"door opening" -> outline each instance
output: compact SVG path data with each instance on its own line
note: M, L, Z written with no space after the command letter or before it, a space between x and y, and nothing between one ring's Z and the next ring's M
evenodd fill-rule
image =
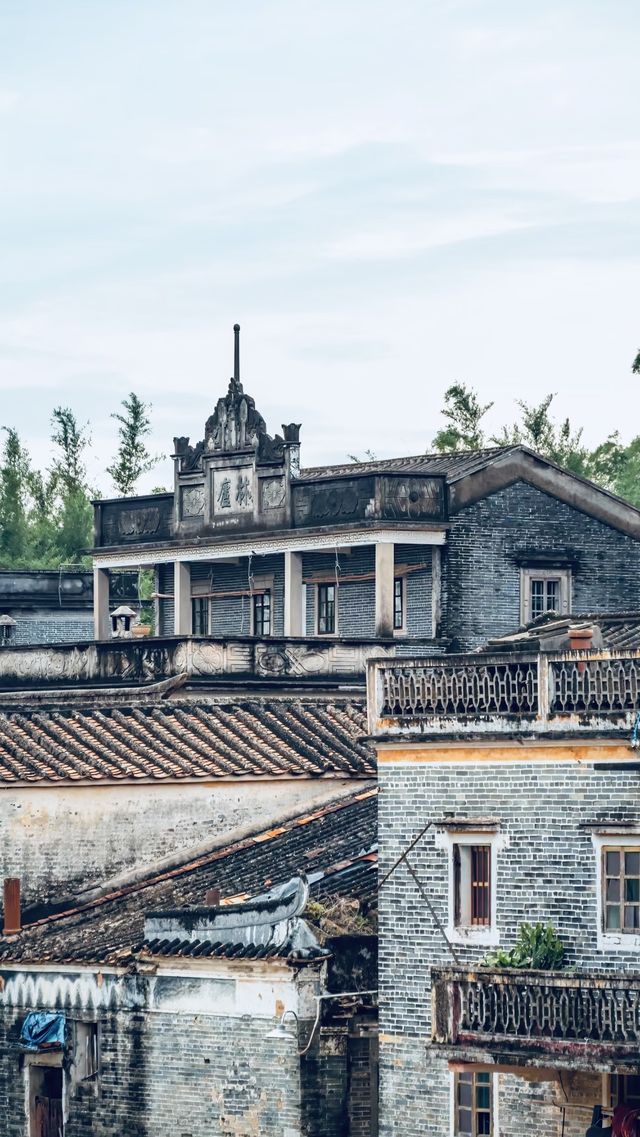
M59 1067L34 1065L29 1066L29 1097L30 1137L64 1137L63 1104L63 1070Z

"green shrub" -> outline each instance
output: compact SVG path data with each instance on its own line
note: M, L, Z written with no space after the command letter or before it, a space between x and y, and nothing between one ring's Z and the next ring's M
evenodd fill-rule
M515 968L539 970L555 970L563 968L564 958L564 947L552 925L522 923L519 929L515 945L508 951L499 949L485 957L483 965L496 968Z

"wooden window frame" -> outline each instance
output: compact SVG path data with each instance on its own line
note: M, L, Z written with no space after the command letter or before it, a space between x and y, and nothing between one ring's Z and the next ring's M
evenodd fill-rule
M498 868L502 852L510 843L508 834L502 833L498 825L485 826L480 824L461 827L454 823L450 826L442 824L436 828L435 847L446 852L448 870L448 913L446 929L448 939L454 944L496 947L500 942L500 932L498 924ZM457 862L460 855L459 865L467 882L471 879L471 849L473 847L490 847L487 869L489 873L488 898L489 919L485 922L472 922L471 890L467 894L466 910L462 910L458 898L461 894L456 879L459 869ZM464 850L461 856L456 850Z
M337 634L338 624L338 588L336 584L332 582L317 583L316 590L316 634L319 636L333 636ZM331 602L333 609L333 627L329 630L321 630L320 626L322 606L322 594L327 592L331 589L333 592L333 599ZM329 604L328 597L325 601L325 606Z
M532 622L532 605L531 586L534 581L559 581L559 615L569 614L571 608L571 570L567 568L539 567L529 567L521 569L521 588L520 617L522 625Z
M452 1137L495 1137L498 1131L496 1120L496 1111L497 1100L495 1075L489 1071L468 1069L452 1073L452 1104L451 1129ZM460 1087L464 1084L471 1086L471 1105L460 1104ZM489 1103L487 1107L478 1103L479 1090L489 1088ZM462 1110L470 1116L471 1128L460 1129L461 1121L460 1115ZM480 1119L488 1119L488 1128Z
M397 575L394 579L394 595L393 602L394 606L393 615L393 628L394 634L398 635L406 632L406 577ZM398 597L399 599L399 610L400 622L397 622L398 618Z
M196 594L191 596L191 626L193 635L211 636L211 605L209 597ZM206 615L206 632L195 632L196 620L195 616L196 608L196 603L201 604L204 602Z
M454 873L454 923L457 928L491 927L492 905L492 850L491 843L479 839L477 843L466 843L454 842L453 849Z
M253 592L251 604L252 626L252 634L260 638L269 638L273 633L273 596L271 588L265 588L261 590ZM264 631L264 602L266 597L268 597L268 630ZM258 632L258 608L261 607L262 630Z
M605 936L611 936L636 937L640 936L640 866L637 874L626 874L626 854L634 854L640 859L640 846L636 844L615 843L611 841L601 847L601 887L602 931ZM607 873L607 856L610 852L620 856L620 873L615 875ZM629 901L624 897L626 880L638 880L638 899ZM612 902L607 896L608 880L620 880L620 895L618 901ZM638 926L625 928L624 907L634 908L637 912ZM619 912L620 926L616 928L607 926L607 909L617 907Z

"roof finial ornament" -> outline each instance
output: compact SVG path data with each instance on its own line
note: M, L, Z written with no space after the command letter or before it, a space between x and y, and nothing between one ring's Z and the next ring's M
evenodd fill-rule
M239 385L240 379L240 346L239 342L240 326L239 324L234 324L234 382Z

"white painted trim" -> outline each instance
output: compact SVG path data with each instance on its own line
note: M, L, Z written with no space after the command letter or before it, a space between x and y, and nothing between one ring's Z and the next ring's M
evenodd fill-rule
M413 530L402 531L373 528L316 536L306 536L297 531L277 538L248 535L243 541L226 542L209 546L191 545L180 548L170 548L113 552L103 554L97 551L92 555L95 568L114 569L133 564L142 567L171 562L209 562L230 557L246 557L252 552L262 555L283 553L287 551L307 552L333 550L337 547L360 547L382 543L413 545L440 546L446 543L447 529L422 531Z
M507 834L482 829L480 825L476 831L467 830L463 832L452 830L438 830L435 836L435 847L446 850L448 859L448 910L446 932L450 942L460 945L496 946L501 942L497 923L497 866L498 854L510 845ZM491 913L489 926L474 926L464 927L455 925L455 890L454 845L469 845L486 844L491 846Z
M491 1137L499 1137L500 1132L499 1115L499 1075L494 1073L491 1077L492 1099L492 1124ZM450 1137L459 1137L456 1131L455 1119L456 1115L455 1085L456 1071L450 1070L449 1118L449 1131ZM466 1072L473 1072L473 1066L469 1064ZM484 1070L481 1072L488 1072Z
M620 847L637 846L640 852L640 831L628 833L591 834L596 864L597 949L601 951L608 952L629 952L640 951L640 931L635 934L606 932L604 925L603 896L602 852L605 847Z
M520 617L522 625L531 622L531 606L530 587L532 578L548 580L558 579L560 583L560 615L567 615L571 610L571 570L567 568L556 568L544 566L539 567L521 567L520 602Z

